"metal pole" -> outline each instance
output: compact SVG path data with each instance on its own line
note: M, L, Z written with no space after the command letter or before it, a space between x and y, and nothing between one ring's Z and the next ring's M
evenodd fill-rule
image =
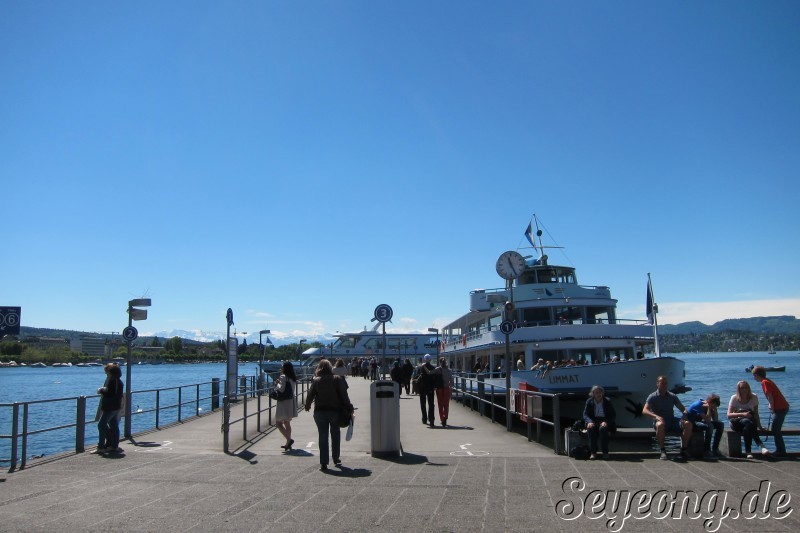
M511 388L511 375L510 352L510 334L505 334L505 366L506 396L506 417L507 431L512 431L512 426L511 397L512 393ZM510 293L510 300L513 306L513 282L509 279L507 283ZM512 319L509 315L508 310L504 308L505 321Z
M126 371L125 394L126 403L125 408L124 438L131 439L131 417L132 411L131 378L132 352L131 341L127 339ZM128 311L129 320L128 323L128 327L132 327L132 307L129 302Z

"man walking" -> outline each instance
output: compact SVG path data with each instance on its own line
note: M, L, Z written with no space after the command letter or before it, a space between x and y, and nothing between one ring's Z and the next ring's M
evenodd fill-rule
M431 364L431 355L425 354L423 358L423 363L417 367L415 371L417 382L417 389L419 393L420 404L423 424L428 424L433 428L435 423L434 408L434 392L435 388L434 383L435 376L433 374L434 368Z

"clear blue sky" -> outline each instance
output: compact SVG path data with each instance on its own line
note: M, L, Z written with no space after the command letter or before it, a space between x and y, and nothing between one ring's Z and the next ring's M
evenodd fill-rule
M270 328L275 339L357 329L368 324L376 304L389 303L396 313L389 330L423 330L445 324L467 311L469 290L502 286L493 266L500 252L526 245L522 232L535 212L567 254L551 253L551 262L575 265L581 283L610 285L621 316L644 319L646 275L651 272L662 323L800 313L798 206L800 193L800 3L795 1L589 2L191 1L159 2L0 2L0 176L4 230L0 266L0 305L22 305L22 325L108 332L123 329L127 300L144 295L154 300L148 321L136 323L142 334L181 330L225 331L225 309L233 308L239 332Z

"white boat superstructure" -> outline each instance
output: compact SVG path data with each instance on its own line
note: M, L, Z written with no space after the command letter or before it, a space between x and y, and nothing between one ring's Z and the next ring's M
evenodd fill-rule
M375 357L384 364L399 358L403 360L407 358L414 362L427 353L435 354L437 350L437 337L429 333L389 333L383 334L380 330L380 322L369 330L365 329L357 333L339 333L333 336L337 339L330 346L321 348L311 348L303 352L301 359L304 365L316 365L323 356L334 361L340 357L348 363L352 358ZM386 347L384 351L384 342Z
M516 388L524 382L544 392L575 393L575 406L565 411L575 419L593 384L603 386L614 399L620 427L650 426L651 421L641 417L641 408L648 394L654 391L658 375L667 375L672 391L686 391L684 362L673 357L644 357L655 345L654 326L646 320L623 320L616 317L616 302L607 286L579 285L574 267L550 265L538 231L539 245L531 238L539 257L527 257L517 277L503 288L471 291L470 296L470 311L443 328L441 350L454 368L472 372L478 364L486 371L501 372L505 370L506 336L499 328L504 319L516 325L508 337L511 367L511 387ZM540 360L545 362L546 368L531 370ZM505 388L505 378L496 382Z

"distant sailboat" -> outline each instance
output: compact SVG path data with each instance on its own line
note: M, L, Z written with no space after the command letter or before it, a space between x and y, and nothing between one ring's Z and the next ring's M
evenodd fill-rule
M772 343L771 345L770 343L769 347L768 354L776 354L776 352Z

